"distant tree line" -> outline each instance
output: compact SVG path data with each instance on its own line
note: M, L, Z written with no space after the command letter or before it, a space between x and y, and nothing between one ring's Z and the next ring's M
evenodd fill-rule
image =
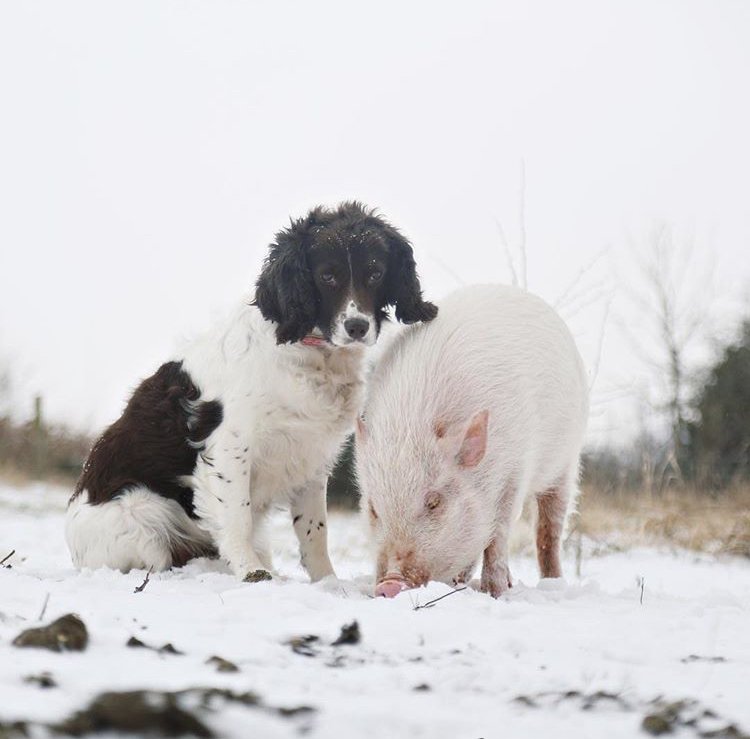
M693 404L697 419L687 425L688 434L682 464L692 478L715 487L722 487L740 479L747 479L750 475L750 320L746 320L742 326L739 339L725 348L719 358L710 369Z
M645 489L657 492L674 485L687 484L707 492L715 492L750 480L750 320L746 320L741 327L739 338L725 347L713 364L703 373L696 392L686 401L685 410L692 420L681 420L679 429L679 444L674 443L674 427L664 439L650 433L644 433L625 449L596 449L584 454L584 482L602 490Z

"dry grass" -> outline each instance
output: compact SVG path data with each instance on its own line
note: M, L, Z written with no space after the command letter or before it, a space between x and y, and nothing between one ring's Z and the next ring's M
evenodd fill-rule
M30 482L29 474L9 462L0 462L0 482L10 487L15 487L22 488L28 486Z
M0 483L20 489L25 488L35 482L40 481L54 485L63 488L69 489L71 495L77 479L78 473L69 473L65 471L46 471L42 474L38 476L32 476L25 467L9 462L0 461Z
M6 417L0 417L0 472L6 478L20 480L24 478L60 482L72 485L80 473L81 466L91 447L91 439L85 434L74 431L64 426L30 422L26 423L18 423Z
M750 558L750 484L715 494L686 488L657 494L626 490L606 492L590 487L584 488L578 500L577 512L570 516L565 546L568 551L579 552L582 539L590 544L584 548L590 553L602 553L642 546L679 548L708 554L744 556ZM535 549L535 506L530 500L511 535L511 552L533 556Z
M745 485L715 494L688 488L670 490L660 494L631 491L602 493L594 489L584 489L579 500L578 512L571 522L571 531L594 540L602 540L624 548L635 546L673 546L706 553L739 555L750 557L750 486Z

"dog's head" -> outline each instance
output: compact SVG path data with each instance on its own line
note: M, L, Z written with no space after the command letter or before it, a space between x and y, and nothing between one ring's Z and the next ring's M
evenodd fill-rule
M437 315L437 307L423 300L411 246L406 238L384 219L357 202L347 202L334 209L318 207L277 234L256 285L255 303L265 318L275 322L277 343L295 342L314 334L337 346L345 346L357 342L372 346L376 341L388 306L394 306L396 318L403 323L432 320Z

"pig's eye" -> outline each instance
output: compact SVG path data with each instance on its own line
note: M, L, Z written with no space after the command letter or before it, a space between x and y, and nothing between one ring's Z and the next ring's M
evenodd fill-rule
M429 510L434 510L438 508L441 504L442 500L441 494L437 492L429 492L425 498L425 507Z
M369 512L370 516L373 521L378 519L378 516L376 512L372 503L373 502L369 502Z

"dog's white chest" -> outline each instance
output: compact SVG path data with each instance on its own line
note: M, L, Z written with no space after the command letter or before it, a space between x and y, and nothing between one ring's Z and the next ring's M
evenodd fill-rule
M208 440L205 452L199 459L193 483L201 487L207 486L221 498L226 494L248 496L254 509L261 510L275 502L284 502L304 487L322 482L330 471L347 436L352 431L363 402L364 390L362 353L340 351L309 356L303 361L292 355L273 364L255 363L252 372L239 372L229 390L222 394L224 420Z
M291 378L274 392L264 392L263 412L268 422L250 430L258 453L253 455L251 481L259 496L269 500L284 497L313 480L321 478L329 472L346 437L352 430L363 401L363 383L359 377L309 372Z

